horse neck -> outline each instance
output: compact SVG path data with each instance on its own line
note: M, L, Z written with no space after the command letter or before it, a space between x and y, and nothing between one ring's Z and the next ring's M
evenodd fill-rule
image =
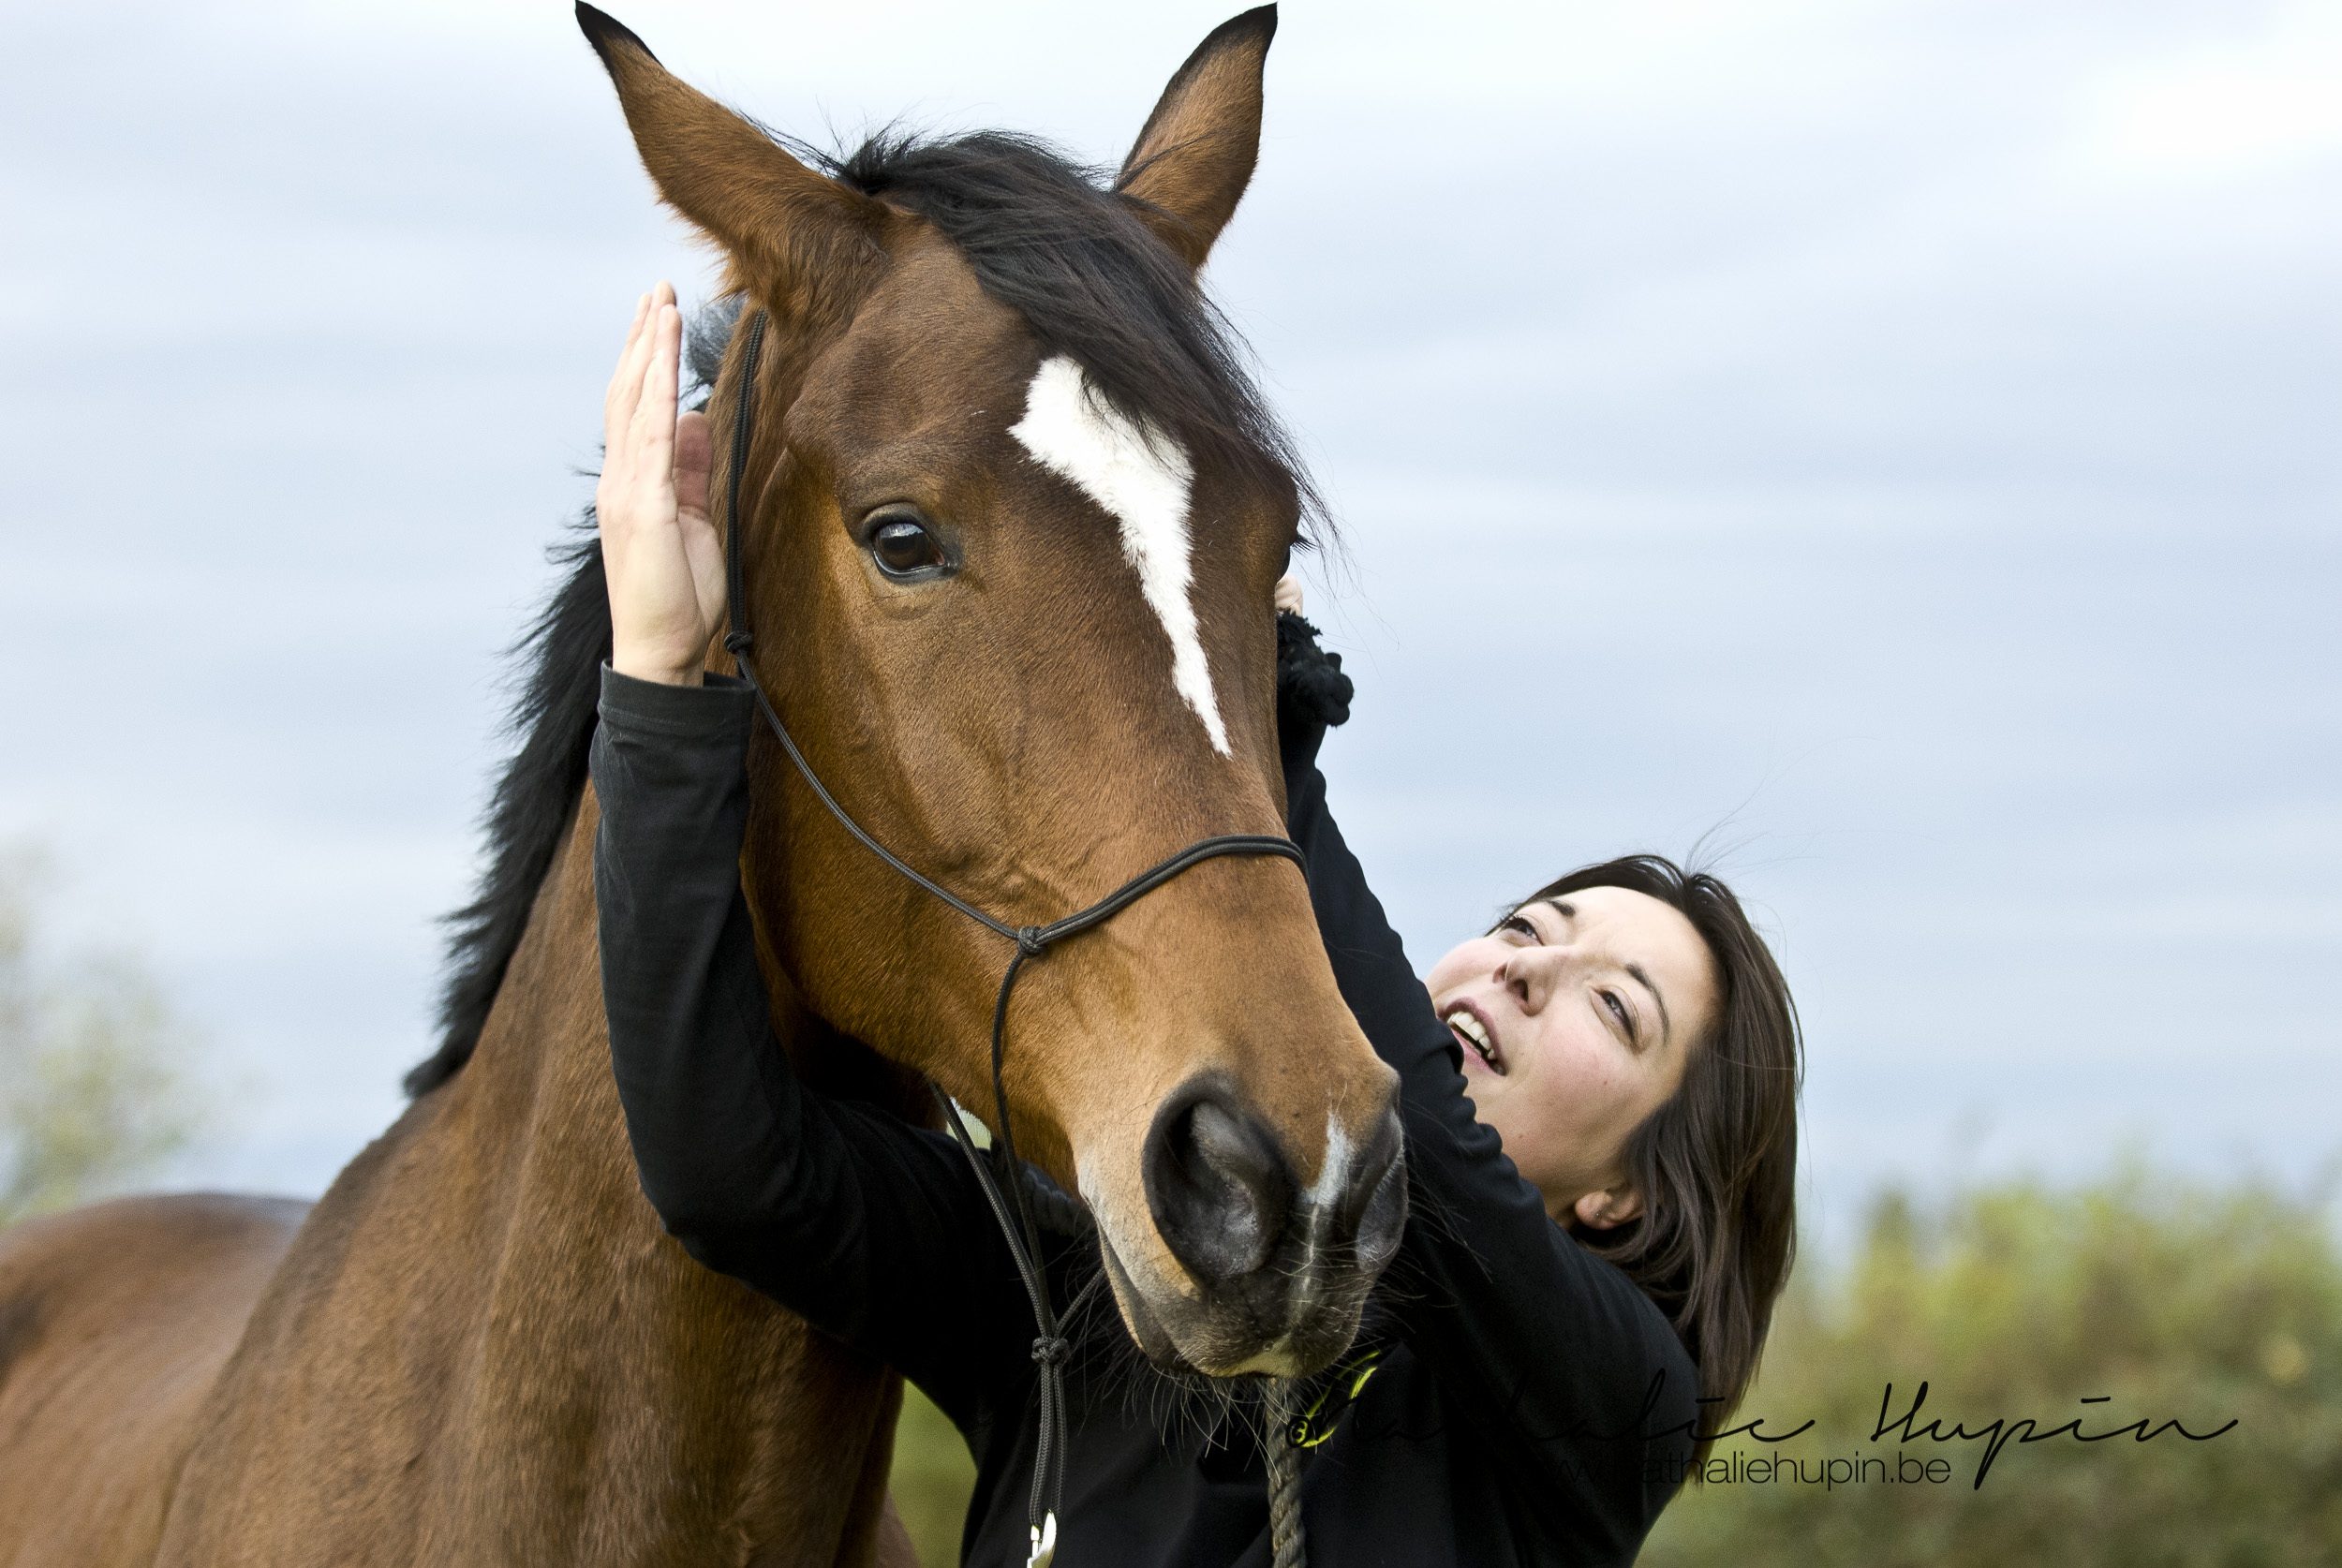
M509 1532L525 1519L558 1537L578 1533L580 1510L594 1519L593 1540L635 1542L645 1559L713 1552L746 1538L783 1549L778 1561L829 1561L874 1531L897 1385L882 1367L837 1347L757 1292L694 1264L662 1230L640 1188L612 1072L600 983L592 851L599 812L589 785L541 891L473 1058L394 1155L408 1203L427 1192L428 1218L402 1228L435 1279L461 1264L466 1277L434 1305L436 1337L457 1371L442 1409L467 1513Z

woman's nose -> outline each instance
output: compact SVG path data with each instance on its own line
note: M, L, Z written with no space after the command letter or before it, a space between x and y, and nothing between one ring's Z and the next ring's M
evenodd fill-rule
M1512 993L1525 1013L1534 1014L1540 1011L1555 990L1563 961L1560 950L1547 945L1513 954L1497 971L1498 982Z

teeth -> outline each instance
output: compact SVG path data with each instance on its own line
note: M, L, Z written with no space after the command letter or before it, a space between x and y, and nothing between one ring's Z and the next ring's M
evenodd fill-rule
M1481 1022L1467 1009L1460 1008L1451 1013L1444 1021L1466 1038L1479 1055L1493 1068L1495 1061L1492 1045Z

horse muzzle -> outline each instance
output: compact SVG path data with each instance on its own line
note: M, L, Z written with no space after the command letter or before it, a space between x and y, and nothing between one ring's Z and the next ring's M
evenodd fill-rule
M1179 1278L1168 1278L1160 1254L1134 1272L1116 1247L1111 1227L1104 1227L1105 1265L1125 1316L1143 1350L1159 1365L1217 1376L1304 1376L1333 1361L1354 1339L1368 1294L1399 1246L1407 1206L1402 1139L1395 1109L1386 1107L1355 1138L1330 1118L1317 1180L1304 1187L1281 1138L1223 1083L1208 1076L1171 1095L1157 1111L1141 1154L1144 1190L1157 1237Z

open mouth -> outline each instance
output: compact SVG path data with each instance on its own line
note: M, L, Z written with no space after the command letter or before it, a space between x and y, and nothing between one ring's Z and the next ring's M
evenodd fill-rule
M1461 1043L1479 1057L1492 1072L1501 1075L1505 1072L1502 1054L1485 1020L1467 1005L1459 1005L1449 1011L1443 1020Z

